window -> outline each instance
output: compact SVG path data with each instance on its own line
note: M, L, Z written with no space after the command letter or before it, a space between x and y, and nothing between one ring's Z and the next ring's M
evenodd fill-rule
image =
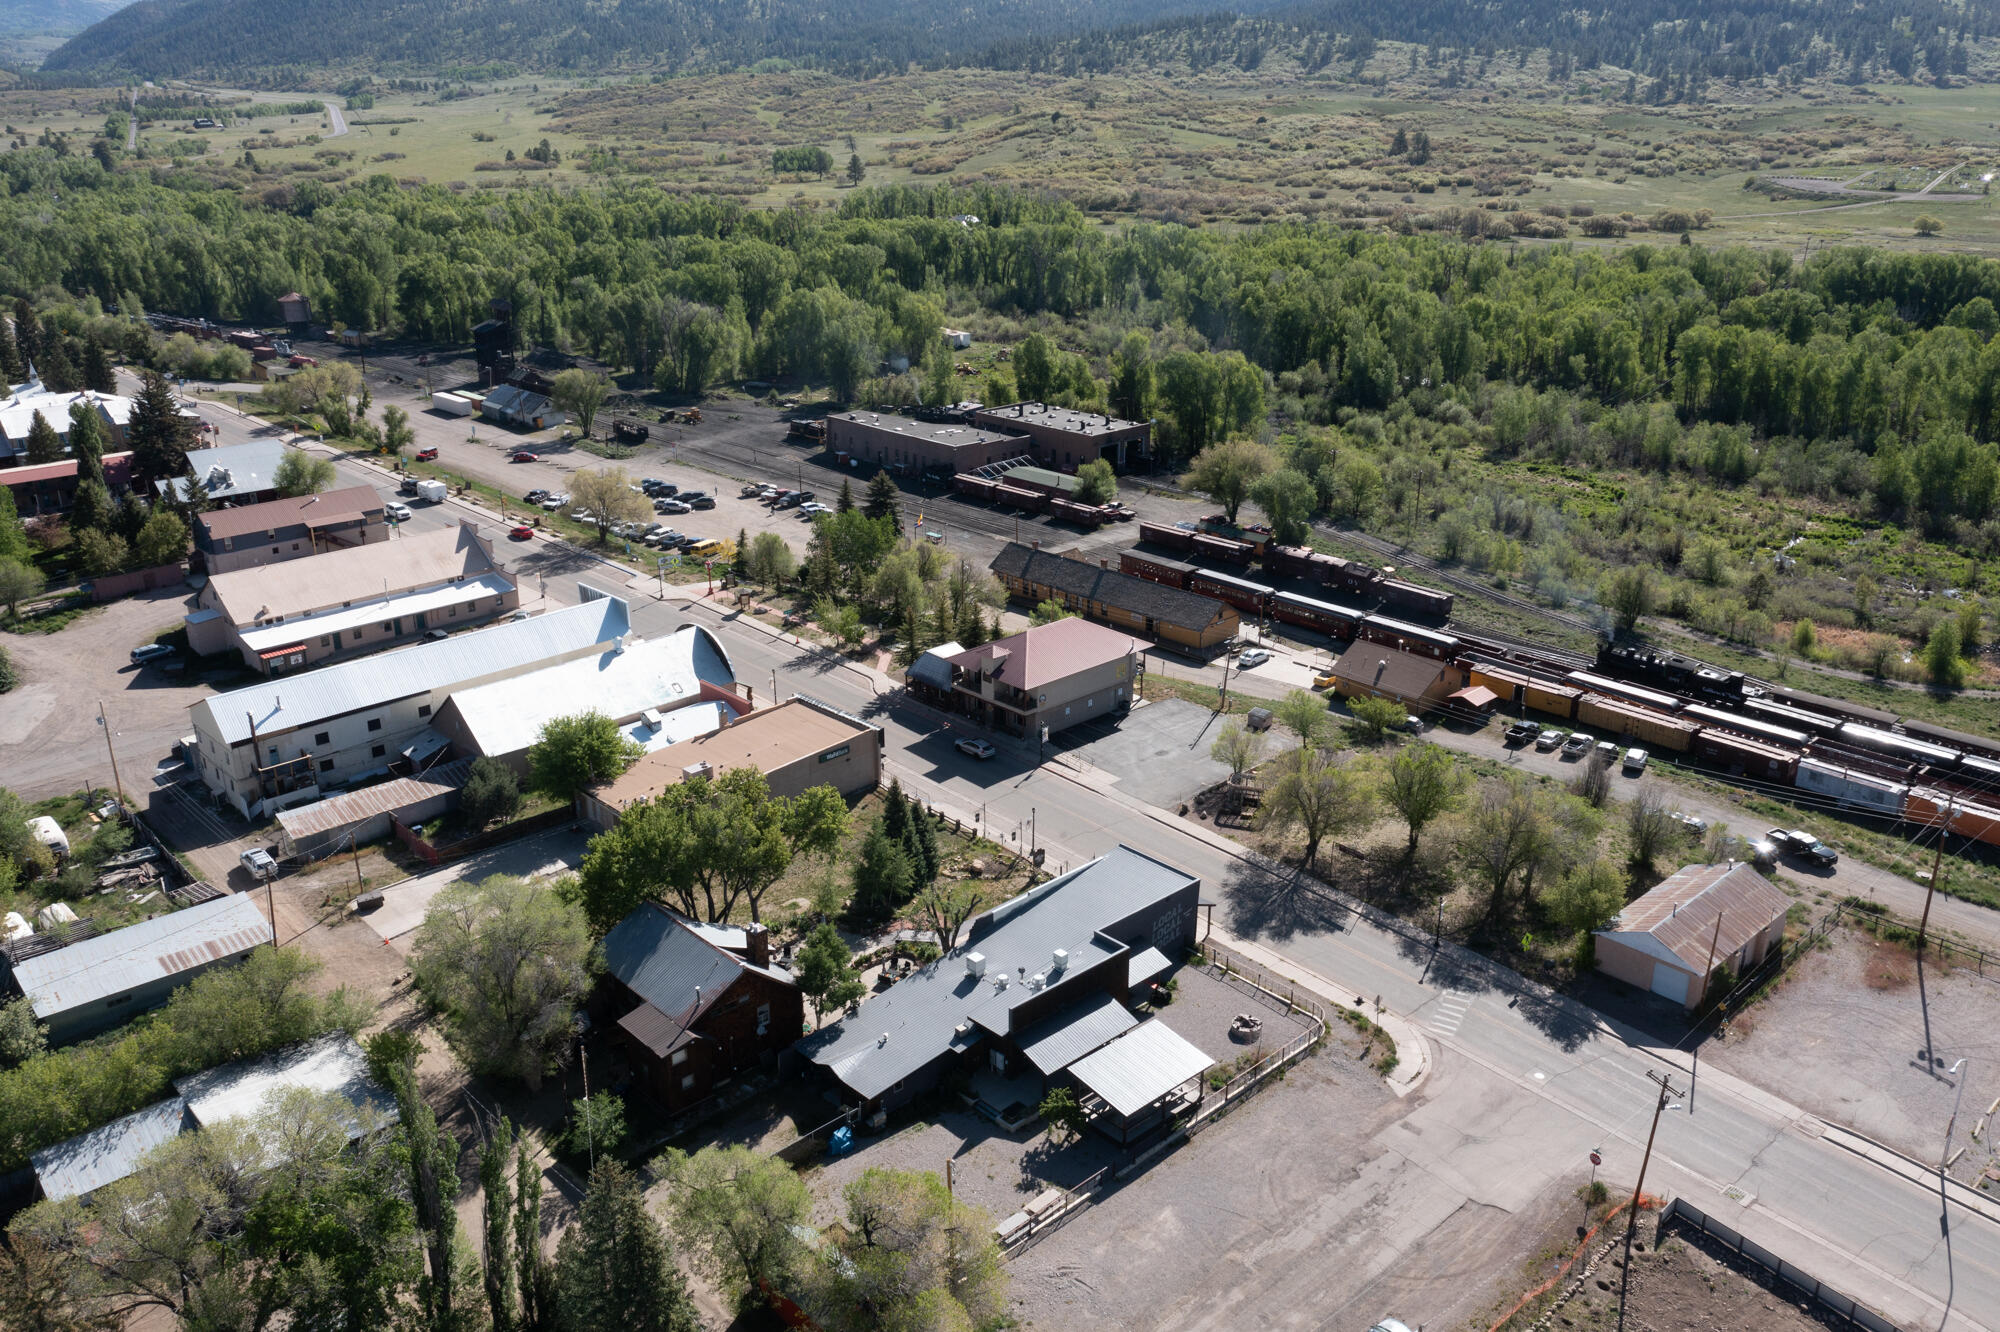
M133 998L130 992L109 998L105 1002L105 1007L108 1008L120 1006L129 1002Z
M428 704L418 706L418 717L428 717L432 711L432 705Z
M458 607L455 605L449 608L449 618L456 618L458 614Z
M278 760L279 752L276 747L271 747L269 751L270 761L275 764Z
M334 770L335 764L333 760L329 759L322 759L319 763L319 770L322 772L330 772Z
M384 757L386 752L386 746L378 744L371 747L371 756L378 758Z
M692 1090L695 1085L696 1079L693 1074L689 1074L682 1077L680 1086L682 1090Z
M386 634L395 632L391 623L384 623L382 626L382 632Z
M477 601L467 602L466 608L467 612L470 613L477 611Z
M326 745L330 743L330 733L322 731L316 734L314 742L317 745Z
M328 636L322 635L320 639L320 644L323 648L329 646L330 640Z
M381 731L382 727L382 720L379 718L368 719L367 726L367 730L371 732Z
M672 1065L677 1066L686 1063L688 1058L688 1053L685 1049L673 1051L670 1061Z
M768 1033L771 1017L771 1006L767 1003L757 1006L757 1034L761 1036Z

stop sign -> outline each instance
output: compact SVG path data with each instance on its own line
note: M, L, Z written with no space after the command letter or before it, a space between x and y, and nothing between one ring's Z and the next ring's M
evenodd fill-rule
M1595 1167L1601 1165L1601 1158L1600 1153L1594 1150L1589 1154L1591 1164Z

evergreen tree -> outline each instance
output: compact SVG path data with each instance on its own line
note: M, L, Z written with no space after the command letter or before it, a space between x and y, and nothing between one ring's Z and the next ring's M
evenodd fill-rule
M853 904L856 914L865 919L887 919L909 897L912 880L912 869L906 853L900 843L889 836L882 821L878 820L864 840L853 874Z
M514 1208L510 1174L512 1165L513 1131L510 1121L503 1116L481 1153L479 1169L482 1192L482 1212L484 1247L484 1283L493 1332L513 1332L517 1322L516 1282L518 1270L514 1250Z
M540 1220L542 1175L535 1166L525 1140L516 1144L514 1199L514 1254L518 1269L517 1290L519 1305L518 1332L555 1332L556 1308L553 1270L544 1253Z
M836 504L836 513L844 514L853 510L856 503L851 478L844 477Z
M696 1332L700 1324L663 1228L647 1209L636 1179L625 1166L607 1157L592 1172L577 1222L562 1237L556 1261L556 1301L563 1332Z
M156 371L146 370L127 425L127 444L133 453L136 470L148 479L161 479L185 475L188 471L187 454L193 432L182 416L166 377Z
M26 298L17 298L14 307L14 333L19 355L25 366L32 366L39 360L42 350L42 333L40 324L33 307Z
M38 408L33 414L27 437L26 461L30 464L36 464L60 461L64 455L64 446L58 432Z
M894 479L885 469L877 472L869 482L864 509L865 516L871 519L898 518L900 503L900 491Z
M19 349L11 323L0 319L0 382L0 391L26 380Z
M415 1085L414 1048L399 1051L401 1057L379 1061L396 1101L405 1142L409 1193L417 1225L422 1232L429 1271L419 1280L418 1298L427 1332L456 1332L459 1321L454 1311L455 1279L458 1272L456 1196L458 1143L440 1124Z
M0 560L28 561L31 551L30 544L20 518L11 487L0 486Z
M82 375L85 387L96 392L112 394L117 392L117 384L111 360L102 344L93 338L87 338L83 345Z
M939 872L941 855L936 836L934 821L918 802L913 800L909 802L908 816L902 839L902 846L911 869L911 892L920 892L934 883Z
M65 340L60 333L52 331L44 337L45 344L43 354L38 364L41 379L45 386L56 392L75 392L83 386L83 380L65 347Z
M107 484L102 461L104 436L98 409L90 402L78 401L71 404L68 440L71 457L76 461L78 482L93 481L101 485Z
M909 820L909 803L901 787L899 778L893 778L890 787L885 795L881 822L888 837L900 845L907 835Z

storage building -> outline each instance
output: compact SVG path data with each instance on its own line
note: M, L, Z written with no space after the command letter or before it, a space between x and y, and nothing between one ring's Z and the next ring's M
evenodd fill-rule
M1702 1004L1718 971L1725 968L1740 978L1781 944L1791 899L1747 863L1686 866L1625 907L1604 927L1594 932L1597 969L1691 1010Z
M994 432L1026 437L1032 442L1028 450L1043 466L1071 473L1083 463L1099 459L1109 460L1121 471L1138 458L1150 457L1152 423L1123 420L1103 414L1031 401L974 410L969 414L972 424Z
M1003 460L1022 457L1029 452L1028 441L1019 433L1005 433L957 422L928 422L891 414L863 410L829 415L826 419L828 449L849 458L911 473L943 468L953 473L969 472Z

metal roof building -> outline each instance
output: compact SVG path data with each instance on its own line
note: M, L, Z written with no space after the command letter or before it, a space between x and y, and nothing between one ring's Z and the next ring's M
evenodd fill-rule
M800 1051L831 1074L854 1100L889 1108L912 1099L967 1053L984 1049L987 1063L1053 1072L1050 1062L1071 1051L1083 1051L1117 1034L1117 1018L1104 1006L1101 995L1118 1002L1128 992L1130 959L1154 947L1177 956L1193 943L1200 880L1124 846L989 911L975 920L963 947L864 1002L857 1013L800 1042Z
M1165 1117L1162 1104L1216 1063L1210 1056L1154 1017L1117 1036L1070 1066L1066 1072L1104 1105L1105 1113L1092 1114L1092 1125L1125 1143L1151 1128ZM1086 1101L1086 1112L1097 1109Z
M350 1035L339 1030L269 1054L196 1073L174 1080L175 1090L186 1103L190 1122L205 1129L226 1121L256 1114L264 1109L272 1095L298 1089L339 1096L354 1105L370 1107L387 1122L396 1122L397 1111L394 1099L368 1076L365 1053ZM349 1139L360 1135L367 1123L359 1114L349 1121Z
M214 966L234 961L273 939L271 926L255 901L244 895L228 895L18 962L13 969L13 983L31 1001L36 1017L47 1025L50 1044L62 1044L117 1024L164 1002L174 989Z
M307 805L284 810L278 814L280 851L283 856L317 858L348 847L350 837L355 846L365 845L388 835L391 815L408 825L422 822L450 806L469 773L471 760L463 759L434 765L418 775L358 789Z
M215 503L249 503L275 498L275 474L289 447L281 439L263 438L239 444L189 451L190 476L155 481L155 491L165 495L171 487L176 495L185 495L192 481Z
M31 1154L30 1159L42 1197L54 1201L86 1195L132 1174L149 1152L180 1135L188 1126L185 1100L178 1095Z

